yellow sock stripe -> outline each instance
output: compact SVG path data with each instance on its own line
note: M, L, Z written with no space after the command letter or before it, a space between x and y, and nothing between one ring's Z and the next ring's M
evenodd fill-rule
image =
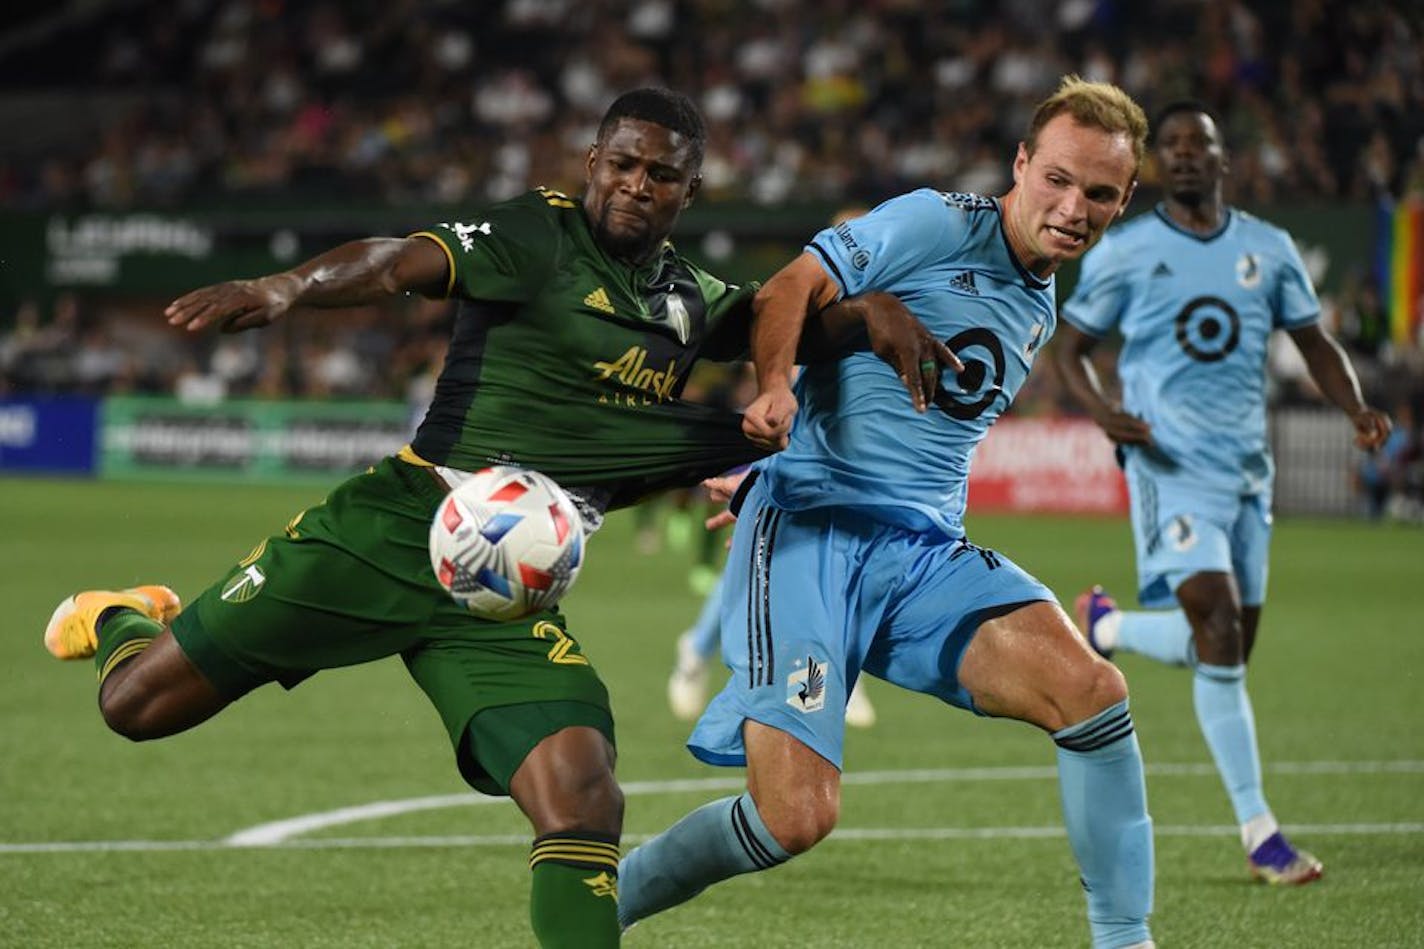
M588 841L572 836L572 838L556 838L539 842L534 847L534 854L552 848L558 848L585 852L618 858L618 844L603 844L599 841Z
M543 861L554 860L607 867L616 871L619 858L619 848L615 845L607 845L594 842L571 840L557 840L543 842L532 850L529 863L531 870Z
M120 645L109 657L104 664L98 675L99 682L102 683L107 677L118 665L148 648L153 643L153 638L147 637L130 640Z

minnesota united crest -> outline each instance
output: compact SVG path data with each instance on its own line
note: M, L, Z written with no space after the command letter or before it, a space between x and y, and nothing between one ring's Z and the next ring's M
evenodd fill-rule
M826 665L808 654L804 659L798 659L796 663L797 669L787 677L787 704L804 713L811 713L824 709L826 692Z

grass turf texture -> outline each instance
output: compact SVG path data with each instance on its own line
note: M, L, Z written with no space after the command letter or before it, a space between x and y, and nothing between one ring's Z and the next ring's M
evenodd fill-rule
M161 580L189 597L321 492L262 488L0 480L0 715L0 944L26 947L169 946L202 947L527 946L527 828L509 803L446 807L316 830L280 847L232 848L217 842L251 825L371 802L463 793L437 719L397 660L322 674L290 694L268 686L190 734L137 746L106 732L95 710L93 668L49 660L39 638L53 604L76 589ZM1271 590L1251 678L1269 797L1285 824L1316 826L1295 836L1326 861L1326 880L1302 890L1275 891L1248 883L1230 812L1191 713L1189 675L1128 656L1122 660L1147 761L1151 809L1159 831L1155 933L1161 946L1420 946L1424 935L1424 745L1418 701L1424 638L1424 532L1347 523L1280 520L1275 536ZM1030 767L1025 778L907 780L844 788L842 829L896 832L884 840L846 835L771 873L736 879L630 932L629 947L1086 946L1081 896L1059 816L1051 743L1026 725L982 720L872 681L881 724L847 738L849 772ZM685 585L690 553L634 554L632 517L618 514L592 542L590 561L565 609L615 697L624 785L679 779L737 779L739 772L701 767L680 748L688 728L670 719L662 693L675 639L699 606ZM1094 580L1130 601L1132 573L1127 525L1111 520L971 517L972 539L1003 551L1055 588L1065 601ZM694 805L726 791L630 792L626 825L630 836L655 833ZM1280 762L1413 762L1368 774L1282 772ZM171 847L161 850L55 849L52 844L130 841ZM1393 833L1325 825L1408 825ZM1014 830L974 839L973 830Z

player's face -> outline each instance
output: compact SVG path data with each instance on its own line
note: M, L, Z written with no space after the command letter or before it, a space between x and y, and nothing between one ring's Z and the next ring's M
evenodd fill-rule
M1225 156L1219 133L1211 117L1203 113L1186 111L1173 113L1157 127L1154 148L1154 156L1168 194L1184 203L1195 204L1217 191L1226 169Z
M1069 114L1056 115L1040 131L1032 156L1021 142L1014 165L1015 199L1010 208L1009 234L1022 263L1039 275L1051 273L1063 261L1079 257L1099 239L1109 224L1124 212L1135 185L1136 162L1129 135L1077 123Z
M668 237L681 211L690 204L700 182L694 162L691 143L681 135L655 123L624 117L589 152L587 163L587 187L582 202L598 242L615 257L640 263Z

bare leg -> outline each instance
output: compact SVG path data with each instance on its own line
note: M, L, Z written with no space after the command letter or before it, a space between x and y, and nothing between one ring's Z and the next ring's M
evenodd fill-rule
M617 872L624 799L612 773L616 754L608 741L596 728L573 725L543 739L524 760L510 781L510 795L529 819L536 835L530 860L532 875L530 910L532 927L540 945L549 949L602 949L619 945Z
M100 709L106 723L117 733L135 742L165 737L186 730L207 720L230 704L187 658L169 630L165 629L150 646L111 672L101 686L99 697Z

